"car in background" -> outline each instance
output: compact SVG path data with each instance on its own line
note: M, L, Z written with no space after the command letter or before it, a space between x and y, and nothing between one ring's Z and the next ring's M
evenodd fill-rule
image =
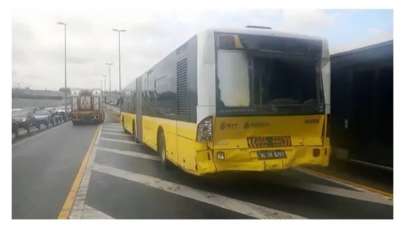
M66 108L66 112L65 110L65 106L62 106L56 107L58 114L62 116L65 116L65 121L67 121L71 119L71 105L67 105Z
M33 110L16 109L12 111L12 133L15 134L16 138L17 136L18 138L19 130L21 128L25 129L28 133L29 134L30 133L30 129L33 124L33 121L34 117L32 111Z
M55 116L56 112L56 108L54 107L45 107L47 108L42 108L45 110L49 112L51 116L50 117L50 124L53 125L53 126L58 124L58 122L59 122L57 117Z
M51 113L51 121L52 125L57 125L62 123L66 121L65 120L64 113L61 113L59 107L49 107L45 109Z
M42 124L46 126L48 128L51 126L49 125L54 125L54 121L52 115L53 114L49 111L44 109L36 109L33 114L33 118L32 125L39 129L40 129L41 125Z
M65 122L69 119L69 115L65 111L64 107L62 108L57 108L55 114L55 115L59 121L60 120L61 122Z

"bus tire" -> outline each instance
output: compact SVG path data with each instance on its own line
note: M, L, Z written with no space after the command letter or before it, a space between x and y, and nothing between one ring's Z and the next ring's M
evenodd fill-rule
M158 145L157 145L161 163L162 165L165 169L170 168L170 165L168 160L167 159L166 147L164 134L163 130L160 129L158 135Z
M129 134L131 133L125 128L125 119L123 115L121 118L121 125L124 131L124 133Z

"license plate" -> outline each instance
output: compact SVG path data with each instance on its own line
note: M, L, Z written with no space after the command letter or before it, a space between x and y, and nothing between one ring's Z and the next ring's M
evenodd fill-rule
M250 148L255 148L274 147L287 147L291 146L291 137L289 136L261 136L259 137L248 137L247 139L247 143Z
M282 159L287 157L285 151L278 150L276 151L258 151L257 153L258 159L262 160L269 159Z

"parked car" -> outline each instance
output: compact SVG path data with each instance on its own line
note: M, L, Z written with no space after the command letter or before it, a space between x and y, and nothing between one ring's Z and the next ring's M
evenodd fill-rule
M30 132L30 127L32 126L33 120L33 114L31 110L25 110L19 109L21 110L13 110L12 113L12 133L14 133L17 138L19 133L18 131L20 128L24 128L29 134Z
M39 129L40 129L41 124L43 124L48 128L51 126L49 125L54 125L54 122L52 118L52 114L50 111L43 109L39 109L41 110L35 110L33 114L33 118L32 125Z
M55 115L58 119L59 120L62 122L66 122L68 119L68 115L65 111L64 108L60 108L56 110Z
M59 115L61 114L57 112L60 110L56 107L49 107L44 110L46 110L50 112L51 114L51 121L52 125L56 125L60 124L64 122L64 120L63 116Z

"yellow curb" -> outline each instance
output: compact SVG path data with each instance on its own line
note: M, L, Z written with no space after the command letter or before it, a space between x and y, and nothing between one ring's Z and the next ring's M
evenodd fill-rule
M85 156L82 161L78 172L73 182L69 192L66 198L63 206L57 217L59 219L68 219L69 216L75 201L76 195L79 189L81 182L82 179L86 171L87 166L90 158L90 155L93 150L97 136L101 128L99 125L92 139L91 143L87 152L86 152Z
M364 189L368 191L380 194L391 200L392 200L393 196L393 194L388 192L383 191L372 187L357 183L353 182L349 180L334 176L310 169L306 168L300 168L308 172L314 174L312 175L323 177L332 179L336 181L342 182L346 184L351 185L358 188Z

